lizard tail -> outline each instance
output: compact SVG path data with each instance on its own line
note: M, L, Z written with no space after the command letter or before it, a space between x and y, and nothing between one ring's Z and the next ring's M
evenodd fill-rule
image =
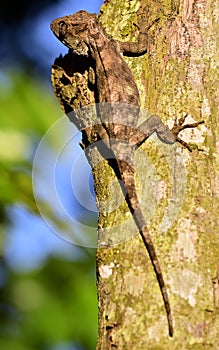
M166 287L165 284L161 269L155 250L150 234L146 225L139 229L140 233L147 250L152 264L156 275L157 279L161 292L163 298L164 304L166 311L167 318L169 330L169 336L173 338L173 323L170 305ZM135 222L137 221L136 219Z
M134 176L134 171L133 166L126 162L122 160L118 160L118 166L120 171L120 175L123 182L125 186L126 192L126 201L135 221L138 228L143 241L148 253L155 272L160 289L163 299L166 312L169 330L169 336L172 337L173 335L173 323L170 305L166 287L160 266L153 243L142 212L139 203L136 191Z

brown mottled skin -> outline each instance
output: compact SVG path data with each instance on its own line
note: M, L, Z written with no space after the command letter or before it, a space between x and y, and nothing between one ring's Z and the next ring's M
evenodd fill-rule
M51 28L53 32L60 41L77 55L90 58L91 62L91 70L94 80L96 91L96 103L100 103L104 106L99 108L100 126L93 128L93 141L98 140L103 140L104 146L99 150L103 157L106 153L113 152L114 158L118 161L109 163L113 168L117 176L123 181L126 191L126 200L147 250L157 278L163 298L167 316L169 331L169 335L173 337L173 324L169 300L164 280L161 269L150 234L147 228L145 220L139 204L135 186L134 175L134 151L140 145L155 131L158 136L163 142L171 144L178 141L188 148L189 148L178 136L179 131L189 127L196 127L199 123L187 125L182 125L185 118L180 119L179 124L175 124L172 130L168 129L157 116L152 116L144 123L138 126L138 118L140 105L139 92L133 76L131 70L123 58L121 53L131 56L139 56L145 53L147 48L147 32L149 27L145 26L145 19L143 14L139 24L139 37L137 42L130 43L122 43L117 42L107 35L101 24L99 23L95 14L90 14L85 11L80 11L73 15L67 16L53 20L51 24ZM105 152L106 147L109 152Z

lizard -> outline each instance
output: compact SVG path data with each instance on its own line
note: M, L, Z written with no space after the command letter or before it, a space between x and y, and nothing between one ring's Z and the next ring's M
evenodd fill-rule
M104 28L98 20L96 14L91 14L82 10L74 14L53 20L50 26L56 37L75 55L80 57L81 61L85 60L90 62L89 73L89 80L95 87L95 101L98 105L97 110L99 123L86 129L86 122L75 120L79 125L85 140L84 144L99 141L103 141L98 149L101 154L113 169L118 179L122 179L125 189L125 199L149 255L159 286L163 299L168 322L169 336L173 337L173 320L167 291L160 265L151 236L147 227L139 202L136 190L134 176L134 152L149 136L155 132L161 141L170 144L178 142L191 151L190 147L177 135L182 129L197 127L201 122L189 124L184 124L187 115L182 118L170 129L164 125L158 116L153 115L140 125L138 125L140 102L139 92L131 70L122 55L133 56L141 56L147 52L147 41L149 26L145 25L144 11L140 11L142 15L139 22L139 31L138 42L118 42L105 32ZM88 132L91 136L89 142L86 136Z

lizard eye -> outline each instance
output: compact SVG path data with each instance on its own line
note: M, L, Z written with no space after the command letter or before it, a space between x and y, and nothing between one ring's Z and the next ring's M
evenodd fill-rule
M67 25L64 21L60 21L59 24L60 30L60 34L64 36L65 36L65 35L67 31Z

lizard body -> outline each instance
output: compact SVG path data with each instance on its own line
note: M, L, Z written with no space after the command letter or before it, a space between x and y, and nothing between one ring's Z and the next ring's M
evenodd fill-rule
M92 133L91 138L94 142L98 140L102 140L105 146L98 150L107 160L111 152L116 162L109 162L115 172L116 176L121 179L125 186L126 200L147 250L156 275L164 302L167 316L169 331L169 335L173 337L173 324L169 300L164 280L161 269L150 234L140 207L136 191L134 176L134 151L141 144L155 131L159 138L166 143L174 143L176 140L182 143L178 136L179 131L187 127L196 127L199 123L183 126L184 119L171 130L165 126L157 116L152 116L145 122L138 126L140 103L139 92L133 76L131 70L123 58L121 53L128 55L141 55L145 53L147 48L147 28L145 29L144 17L141 21L138 42L130 43L119 43L112 39L105 31L101 24L99 23L95 14L90 14L85 11L80 11L73 15L67 16L53 20L51 24L51 29L58 39L78 56L89 58L91 71L94 78L95 90L95 102L99 103L99 111L100 125L88 131ZM103 109L100 104L105 104Z

